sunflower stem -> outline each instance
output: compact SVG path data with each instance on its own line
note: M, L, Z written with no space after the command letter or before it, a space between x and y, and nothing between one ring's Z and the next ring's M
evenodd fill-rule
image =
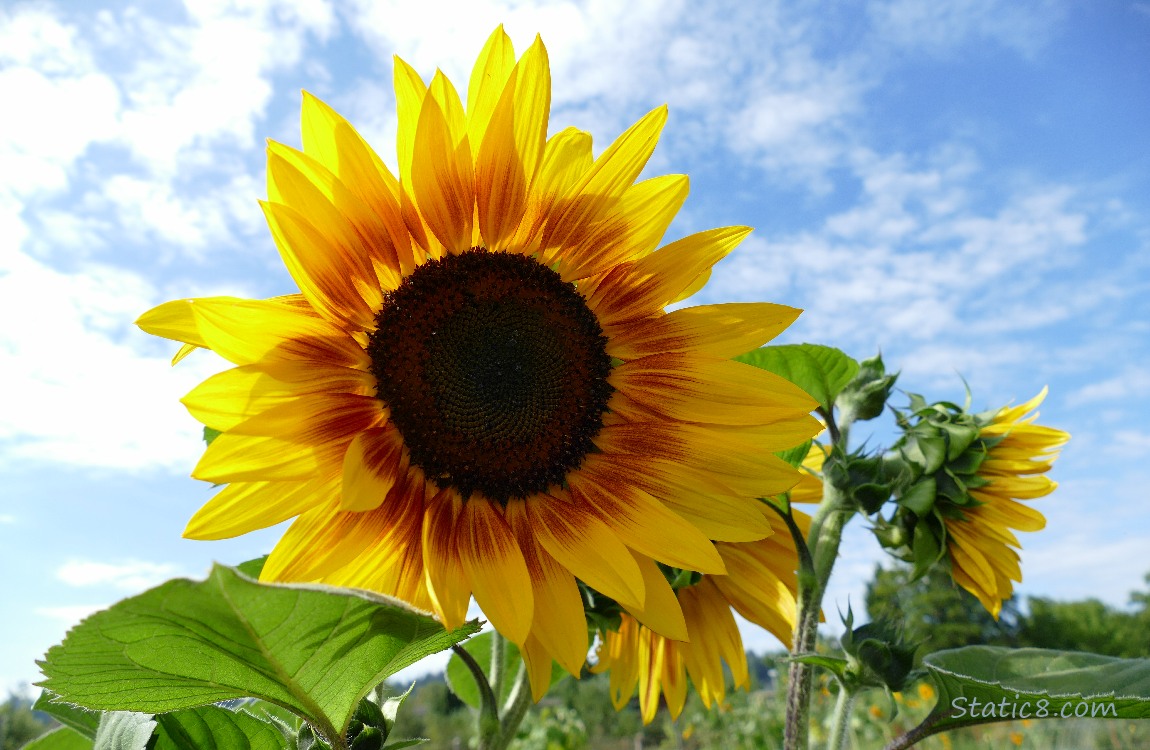
M477 719L478 746L480 750L495 750L500 734L500 722L497 702L487 677L472 655L462 646L455 644L451 648L469 670L477 685L480 695L480 707Z
M500 742L495 750L505 750L515 738L518 728L531 705L532 696L525 662L521 660L509 697L503 708L501 724Z
M829 735L827 745L827 750L841 750L845 744L850 715L856 695L840 682Z
M855 513L847 495L830 483L823 481L823 499L812 521L807 544L811 556L806 560L801 559L798 577L797 618L792 655L815 653L817 646L817 632L823 597L838 553L844 528ZM792 660L788 672L787 711L784 733L784 750L807 750L809 743L809 714L814 671L812 665ZM833 410L820 410L834 444L846 451L849 425L836 425Z
M496 702L502 697L506 671L505 664L506 640L499 632L492 630L491 657L489 675L492 693Z

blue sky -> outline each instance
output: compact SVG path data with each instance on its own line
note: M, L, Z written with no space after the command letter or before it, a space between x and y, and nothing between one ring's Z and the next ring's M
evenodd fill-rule
M395 127L390 57L397 52L428 78L438 65L462 86L486 35L501 21L522 51L538 31L548 46L553 69L553 131L571 124L590 131L600 149L648 109L667 102L671 117L647 174L688 173L693 191L667 239L714 226L749 223L757 230L716 272L697 302L768 300L806 309L781 341L826 343L863 358L880 349L907 390L960 401L965 376L979 409L1021 400L1050 385L1041 420L1074 435L1053 472L1061 488L1035 504L1049 519L1046 531L1024 536L1022 595L1101 599L1122 606L1148 570L1150 408L1150 3L1117 1L881 0L867 3L775 2L391 2L307 0L169 0L134 3L14 1L0 11L0 374L0 571L5 581L0 632L0 688L37 678L33 661L83 615L174 575L201 576L212 560L238 562L270 550L278 530L215 543L183 541L180 530L211 489L187 477L201 450L199 430L177 399L221 364L204 352L171 369L172 344L144 336L131 323L142 311L171 298L221 294L264 297L292 291L255 201L264 195L264 138L298 145L299 90L304 87L338 108L392 164ZM828 606L857 602L879 554L858 521L846 540ZM747 630L748 646L773 649L771 637ZM875 426L875 442L889 436L889 422Z

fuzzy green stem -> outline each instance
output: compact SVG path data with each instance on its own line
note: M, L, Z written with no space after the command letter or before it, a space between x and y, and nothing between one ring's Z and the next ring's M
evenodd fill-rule
M822 499L811 524L807 545L810 552L810 561L807 566L801 563L798 578L797 617L792 655L814 653L817 643L817 631L823 598L839 549L844 528L855 512L847 496L832 484L824 481ZM788 672L787 712L784 733L784 750L808 750L810 701L814 673L813 666L792 660ZM836 425L833 410L821 410L833 443L845 451L848 438L849 424Z
M497 702L487 677L480 666L466 649L456 643L451 647L468 669L476 683L480 694L480 707L477 719L478 744L479 750L496 750L500 732L500 722Z
M492 750L504 750L509 747L516 735L518 728L532 703L532 696L525 662L520 661L519 668L508 699L503 708L500 735L500 743Z
M840 684L832 719L831 727L826 750L841 750L844 746L847 734L851 710L854 704L855 694Z
M505 664L506 639L497 631L492 631L491 656L489 675L492 693L497 701L502 697L506 671Z

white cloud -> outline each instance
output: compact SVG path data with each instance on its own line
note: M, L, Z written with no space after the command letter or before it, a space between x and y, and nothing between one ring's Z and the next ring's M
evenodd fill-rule
M753 6L649 1L631 3L559 2L539 6L501 1L404 3L358 1L346 21L377 53L380 68L372 73L372 85L390 84L390 55L399 54L427 79L438 66L453 80L464 96L473 61L490 31L502 22L522 52L538 32L548 46L553 80L552 131L571 125L593 132L600 149L647 110L666 102L670 105L675 128L666 137L664 148L726 148L768 166L809 170L827 165L842 149L820 137L854 108L865 86L862 66L856 60L822 61L816 56L800 16L784 3L758 3ZM343 110L354 122L385 123L393 116L394 104L389 96L361 99ZM411 34L410 29L435 29L431 34Z
M83 466L107 466L133 470L191 466L202 447L199 429L178 403L178 399L204 377L220 368L220 362L209 357L193 357L174 369L167 364L177 345L156 346L133 327L130 321L159 301L157 292L137 274L104 265L86 264L78 273L64 274L20 253L0 255L0 318L10 322L0 332L0 370L20 386L20 398L6 398L0 413L0 438L5 444L5 463L29 459Z
M108 563L86 560L71 560L58 567L56 574L57 579L68 585L77 587L106 586L129 591L139 591L159 584L177 574L179 568L172 564L133 560L118 564Z
M847 209L828 216L821 227L768 241L752 236L733 257L716 268L706 299L783 300L807 309L792 333L807 340L832 341L865 354L879 347L892 352L909 373L953 379L955 371L1000 371L1034 356L1036 344L1026 339L1001 340L1002 334L1041 329L1088 307L1104 305L1103 296L1058 294L1042 287L1080 259L1087 235L1086 212L1074 192L1060 185L1023 187L1001 197L996 206L978 186L988 174L965 153L950 148L918 161L906 155L880 156L862 150L852 155L852 168L860 183L860 195Z
M33 612L42 617L48 618L64 626L72 626L92 614L103 609L107 608L108 604L80 604L78 605L67 605L36 607Z
M66 187L70 166L93 143L113 136L116 130L119 92L111 78L97 71L91 58L77 38L77 28L63 23L44 10L28 7L13 13L0 12L0 87L9 102L18 105L11 114L0 119L0 200L5 195L26 196L42 190L59 190Z
M1113 402L1124 401L1128 403L1140 402L1144 403L1150 395L1150 372L1143 368L1126 365L1118 375L1102 380L1087 384L1067 396L1068 403L1074 406L1102 402Z
M1059 0L1032 0L1025 2L1014 0L932 0L926 3L915 0L889 0L869 4L868 9L878 35L889 42L905 47L923 50L935 55L945 55L969 40L991 40L1025 54L1034 54L1049 41L1053 30L1063 17L1065 4Z

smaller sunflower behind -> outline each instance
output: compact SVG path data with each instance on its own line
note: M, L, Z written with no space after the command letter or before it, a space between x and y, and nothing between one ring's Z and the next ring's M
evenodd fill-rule
M1051 468L1060 448L1069 440L1069 433L1034 423L1039 413L1028 414L1040 405L1048 392L1045 387L1038 395L1023 404L1002 408L981 428L979 437L987 446L986 458L980 464L976 475L987 483L969 489L970 495L979 504L962 510L962 516L945 519L949 542L947 550L955 582L976 596L989 612L998 617L1003 602L1013 595L1013 582L1022 582L1018 550L1022 546L1012 531L1040 531L1046 526L1043 514L1021 502L1048 496L1058 484L1045 475Z
M912 418L901 416L899 421L905 432L897 447L916 479L901 493L898 509L890 520L879 520L879 539L899 556L915 564L916 573L923 573L936 562L945 559L954 582L974 595L996 619L1004 602L1013 596L1013 583L1022 581L1017 531L1032 532L1045 528L1045 516L1025 503L1051 494L1058 485L1046 475L1070 434L1034 423L1039 413L1032 413L1048 394L1046 388L1026 403L976 414L946 402L927 405L919 396L912 396Z
M684 585L676 585L674 593L684 616L685 638L670 637L665 626L658 633L628 612L623 612L618 630L601 634L592 673L608 672L611 698L617 711L627 705L638 686L641 715L645 724L653 721L663 695L672 718L678 718L686 702L688 678L708 708L723 702L727 688L723 664L730 670L735 688L747 689L750 685L746 656L734 612L771 632L785 647L790 645L796 616L797 576L797 552L792 538L784 522L764 506L765 516L775 532L763 540L741 543L717 542L716 547L727 568L727 575L692 574ZM805 535L809 530L810 517L799 511L792 511L797 524ZM819 481L811 473L803 476Z

